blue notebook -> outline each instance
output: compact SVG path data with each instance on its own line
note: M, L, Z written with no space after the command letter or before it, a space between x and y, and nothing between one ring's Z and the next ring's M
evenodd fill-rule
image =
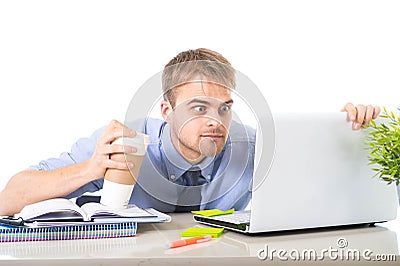
M95 223L88 222L84 223L71 225L65 225L46 227L13 226L9 225L0 224L0 242L9 242L32 241L57 240L89 239L125 237L136 235L137 226L137 222L115 223Z

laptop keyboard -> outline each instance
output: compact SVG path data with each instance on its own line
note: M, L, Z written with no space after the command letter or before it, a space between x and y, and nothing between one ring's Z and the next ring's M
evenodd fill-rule
M219 216L217 217L212 217L215 219L226 222L236 224L249 224L250 222L250 211L242 211L238 212L234 212L233 214Z

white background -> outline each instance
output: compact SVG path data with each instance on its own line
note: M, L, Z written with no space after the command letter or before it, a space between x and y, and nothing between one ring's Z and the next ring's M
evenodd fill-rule
M48 157L58 156L60 152L67 151L78 138L88 136L96 129L106 124L113 118L123 121L127 107L136 90L149 78L161 70L172 57L183 50L205 47L218 51L230 60L233 65L256 83L267 99L273 112L284 111L339 111L346 102L386 105L391 108L400 107L400 2L396 1L252 1L175 1L0 1L0 111L1 117L0 190L13 174Z

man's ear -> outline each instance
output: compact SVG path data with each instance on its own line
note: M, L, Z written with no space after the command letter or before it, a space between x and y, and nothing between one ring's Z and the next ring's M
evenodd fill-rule
M169 115L172 113L173 109L169 101L165 100L162 100L161 103L161 114L165 121L168 122L169 122Z

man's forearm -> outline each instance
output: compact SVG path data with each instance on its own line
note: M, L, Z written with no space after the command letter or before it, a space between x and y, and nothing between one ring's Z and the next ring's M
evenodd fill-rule
M86 166L87 162L83 162L81 163L72 165L59 169L46 171L28 170L18 173L10 179L3 191L0 194L0 215L11 215L19 212L24 206L47 199L66 196L82 186L93 180L86 172L87 167Z

